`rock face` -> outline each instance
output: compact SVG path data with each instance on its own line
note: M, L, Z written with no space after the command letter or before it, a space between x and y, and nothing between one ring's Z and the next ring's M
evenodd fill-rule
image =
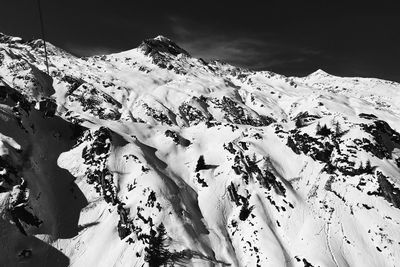
M287 77L267 71L255 72L217 62L208 62L195 58L166 37L145 40L138 48L115 54L83 58L77 58L49 44L50 76L46 74L40 40L27 41L0 34L0 215L0 266L174 266L396 266L400 260L400 84L369 78L341 78L319 70L306 77Z
M162 36L157 36L156 38L144 40L142 44L138 47L143 50L145 55L153 55L156 53L166 53L170 54L174 56L181 54L188 56L190 56L188 52L181 48L175 43L166 37Z

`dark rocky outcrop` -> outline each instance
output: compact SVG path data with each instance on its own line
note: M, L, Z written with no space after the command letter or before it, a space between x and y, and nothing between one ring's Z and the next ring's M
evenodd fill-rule
M223 95L222 99L209 99L209 101L219 108L223 110L225 114L224 117L227 121L237 124L249 125L258 127L263 126L267 126L277 121L270 117L262 115L254 116L254 117L249 115L247 110L246 110L235 101L228 97L224 96Z
M389 177L385 176L383 173L378 171L377 174L377 181L379 186L377 190L373 192L366 192L370 195L374 195L383 197L383 198L397 208L400 209L400 188L397 188L389 179Z
M151 39L147 39L143 41L139 48L143 50L144 54L152 56L158 53L167 53L176 56L179 54L183 54L187 56L190 56L188 52L181 48L175 43L169 39L163 36L158 36L158 37Z
M97 192L101 194L105 200L105 201L113 204L117 204L118 202L116 194L116 189L113 183L113 175L108 169L106 165L110 151L111 145L111 133L109 129L104 127L101 127L93 133L93 135L89 132L87 132L86 140L91 140L91 144L84 147L82 153L82 157L87 165L91 166L93 168L87 168L85 175L86 175L88 184L94 184Z
M321 161L326 163L329 162L334 146L333 144L327 141L322 140L311 136L306 133L302 133L297 130L291 130L288 139L287 144L295 153L299 154L301 152L311 157L316 160Z
M385 158L390 159L392 158L392 153L395 148L400 148L400 134L391 128L387 122L381 120L377 120L370 124L361 124L362 129L373 136L375 142L374 143L369 140L364 138L358 141L360 146L365 150L372 153L372 154L381 159Z
M185 147L189 146L191 143L191 142L174 131L170 130L166 130L165 132L165 136L172 138L175 144L184 146Z
M301 112L294 117L293 120L295 120L296 127L300 128L306 126L310 124L314 121L322 117L316 115L310 114L306 111L307 112Z

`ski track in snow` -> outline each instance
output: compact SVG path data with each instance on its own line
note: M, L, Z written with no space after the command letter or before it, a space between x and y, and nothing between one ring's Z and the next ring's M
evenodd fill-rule
M331 246L330 241L331 236L330 231L330 227L331 221L334 211L332 211L330 215L328 220L325 225L326 225L325 230L326 228L326 240L327 246L329 250L329 252L336 267L339 267L339 265L335 257L334 252Z

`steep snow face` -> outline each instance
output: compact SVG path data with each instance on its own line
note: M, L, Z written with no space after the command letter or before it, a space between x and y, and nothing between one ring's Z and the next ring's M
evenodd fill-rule
M115 54L83 58L77 58L49 44L50 75L46 74L40 40L26 42L19 38L0 35L0 204L1 222L0 266L25 264L31 266L149 266L172 265L195 266L396 266L400 260L400 84L369 78L341 78L319 70L306 77L287 77L267 71L254 72L219 62L207 62L194 58L166 37L145 40L138 48Z

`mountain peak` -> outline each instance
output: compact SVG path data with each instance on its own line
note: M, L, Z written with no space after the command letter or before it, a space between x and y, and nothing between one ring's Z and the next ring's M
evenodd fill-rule
M163 42L172 42L171 39L168 38L162 35L159 35L156 37L152 39L158 41Z
M318 76L320 77L331 76L330 74L321 69L319 69L309 75L310 76Z
M144 40L139 47L139 48L143 50L146 55L151 54L158 52L164 53L168 53L174 56L176 56L179 54L183 54L190 57L189 53L180 47L174 42L165 36L160 35L156 37Z

